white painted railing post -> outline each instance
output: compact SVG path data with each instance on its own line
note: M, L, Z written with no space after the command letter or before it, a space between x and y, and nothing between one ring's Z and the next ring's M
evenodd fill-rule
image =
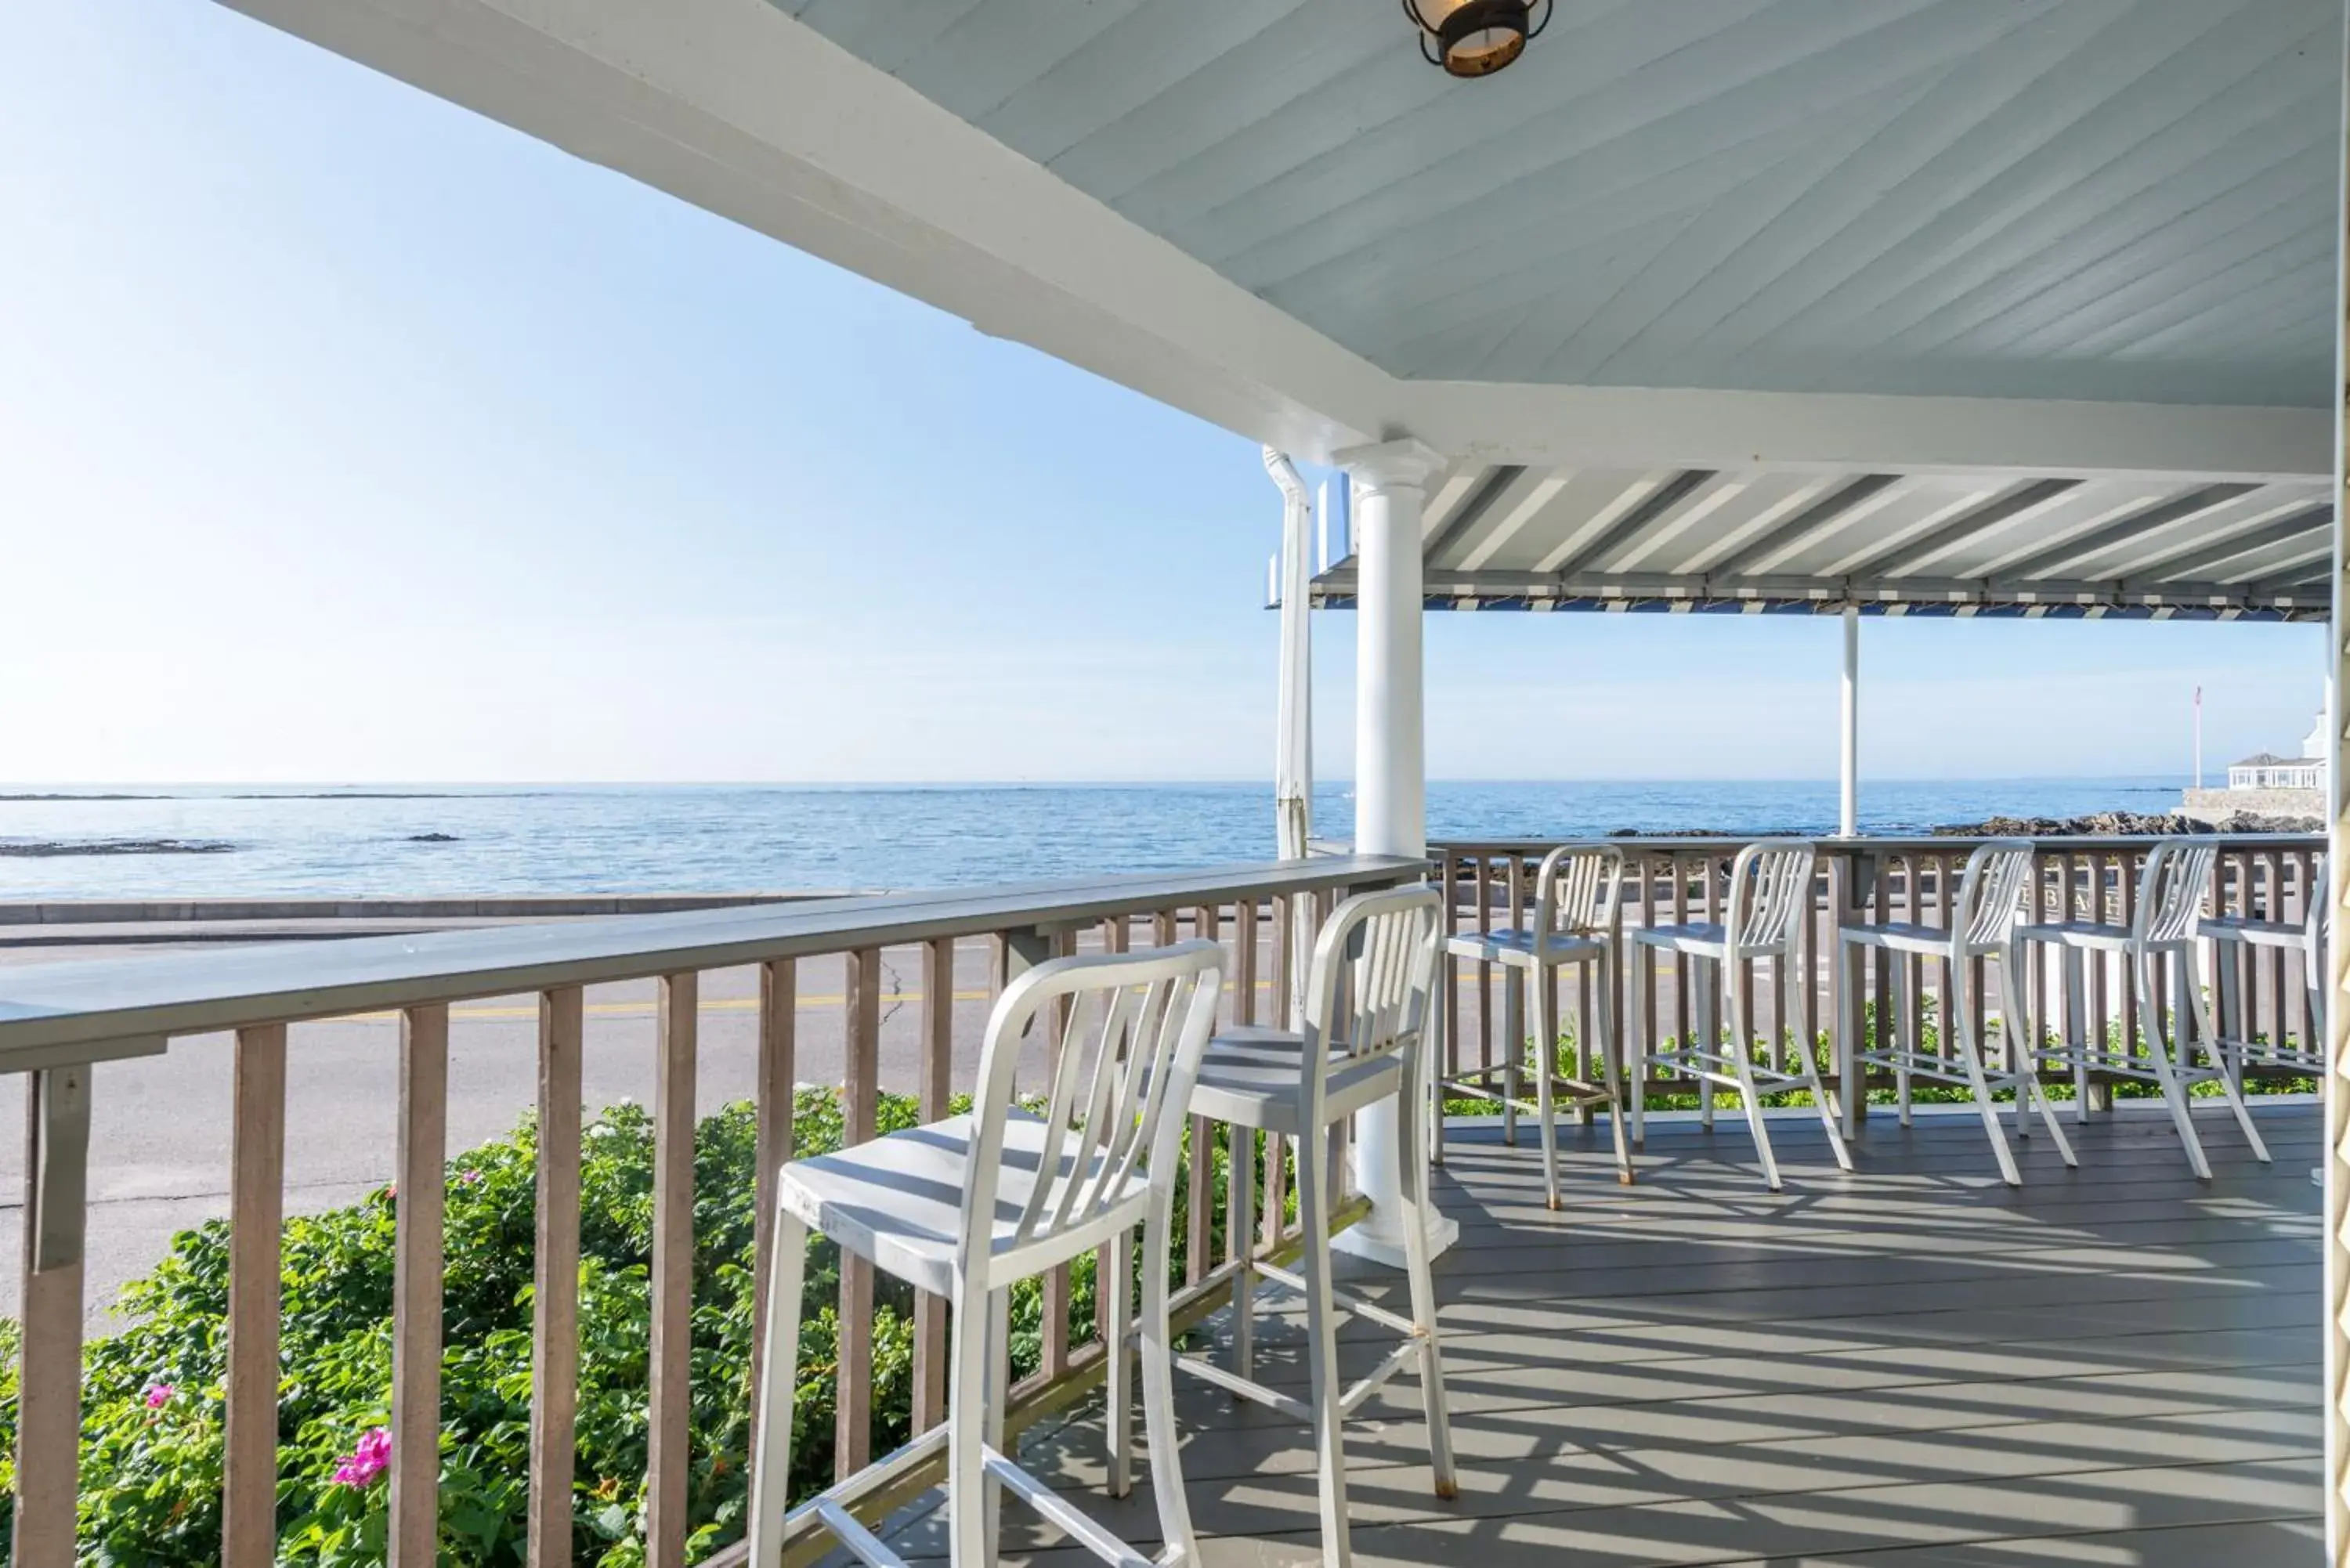
M1445 466L1440 453L1408 437L1336 454L1354 483L1357 577L1356 847L1357 854L1418 856L1426 854L1424 707L1422 654L1422 514L1426 484ZM1357 1187L1372 1201L1371 1214L1334 1241L1339 1251L1401 1269L1406 1261L1399 1215L1401 1174L1396 1163L1398 1100L1388 1100L1360 1114L1355 1143ZM1440 1252L1458 1238L1458 1225L1430 1215L1430 1250Z

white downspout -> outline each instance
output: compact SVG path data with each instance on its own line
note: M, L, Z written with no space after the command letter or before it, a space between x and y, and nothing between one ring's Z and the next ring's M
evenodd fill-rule
M1859 670L1859 612L1857 607L1847 605L1843 611L1843 671L1841 686L1840 742L1839 836L1848 839L1857 835L1858 687Z
M1275 795L1278 853L1283 859L1305 857L1311 827L1312 754L1310 616L1309 501L1306 487L1289 459L1269 446L1263 449L1263 466L1284 494L1284 519L1280 586L1280 643Z
M1310 504L1306 487L1288 457L1267 446L1263 449L1263 465L1284 495L1284 522L1279 568L1280 642L1275 778L1277 849L1282 859L1305 858L1310 840L1312 778ZM1291 955L1285 1011L1289 1028L1303 1029L1310 955L1315 934L1311 899L1295 899L1287 950Z

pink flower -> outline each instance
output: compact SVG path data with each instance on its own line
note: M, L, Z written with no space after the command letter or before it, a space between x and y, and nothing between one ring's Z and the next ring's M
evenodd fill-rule
M144 1405L151 1410L159 1409L168 1403L175 1393L175 1386L162 1382L157 1382L149 1384L142 1391Z
M397 1181L387 1184L385 1193L388 1199L396 1199L398 1192Z
M468 1168L461 1173L459 1179L461 1184L467 1186L479 1185L484 1178L478 1169Z
M369 1485L386 1470L390 1458L391 1438L387 1428L380 1427L371 1429L358 1439L352 1453L339 1459L332 1478L334 1483L356 1488Z

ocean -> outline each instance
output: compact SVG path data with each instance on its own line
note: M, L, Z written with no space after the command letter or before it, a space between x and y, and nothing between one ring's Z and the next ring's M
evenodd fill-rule
M494 893L754 891L902 888L1014 881L1067 875L1178 869L1273 856L1274 827L1266 784L856 786L55 786L0 792L0 898L461 896ZM1577 836L1619 830L1830 833L1837 812L1835 783L1430 783L1431 837ZM1860 795L1863 830L1902 834L2000 815L2067 816L2106 810L2162 811L2178 803L2178 779L1866 782ZM1351 794L1341 784L1316 792L1316 831L1343 838L1351 826Z

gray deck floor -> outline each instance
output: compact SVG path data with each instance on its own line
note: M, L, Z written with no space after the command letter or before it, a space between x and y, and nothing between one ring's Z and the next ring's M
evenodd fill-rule
M1835 1172L1815 1122L1773 1119L1788 1192L1762 1190L1742 1125L1653 1124L1638 1189L1613 1183L1602 1137L1569 1127L1570 1208L1545 1211L1531 1126L1520 1148L1479 1133L1454 1144L1440 1198L1464 1233L1438 1266L1461 1496L1431 1495L1415 1379L1399 1376L1347 1430L1353 1550L1364 1564L1850 1564L1886 1568L1949 1564L2261 1565L2320 1559L2319 1197L2308 1179L2322 1132L2315 1106L2282 1105L2260 1113L2276 1163L2259 1166L2216 1103L2198 1115L2217 1180L2194 1182L2167 1119L2135 1106L2077 1133L2083 1168L2068 1173L2042 1137L2031 1142L2021 1195L1997 1183L1979 1122L1938 1116L1904 1132L1888 1114L1871 1118L1851 1177ZM1310 1561L1317 1542L1311 1452L1303 1429L1185 1379L1186 1485L1207 1565ZM1159 1536L1146 1484L1123 1504L1102 1496L1098 1398L1028 1442L1031 1468L1146 1550ZM1056 1564L1093 1560L1007 1501L1006 1560ZM1273 1380L1301 1384L1297 1317L1284 1314L1260 1334ZM941 1554L935 1515L898 1532L909 1557ZM1349 1328L1347 1355L1358 1370L1377 1342ZM1346 1269L1398 1299L1391 1275Z

